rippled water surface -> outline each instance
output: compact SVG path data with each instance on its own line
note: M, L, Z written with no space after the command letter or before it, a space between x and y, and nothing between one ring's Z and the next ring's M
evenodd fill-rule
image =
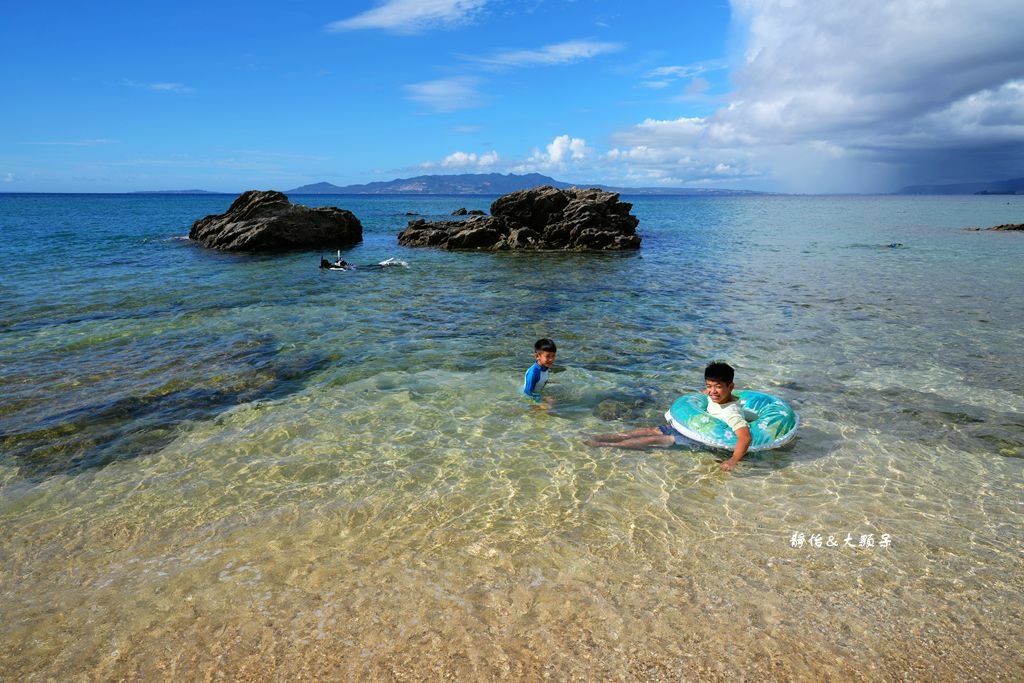
M490 254L401 249L394 238L414 213L440 219L460 207L487 209L492 197L292 197L295 202L349 208L364 221L364 242L342 255L357 265L398 257L409 267L321 273L318 251L258 257L209 252L182 240L194 219L226 209L233 196L0 196L0 671L12 680L368 679L883 680L1018 680L1022 669L1024 366L1017 357L1022 343L1024 235L962 230L1024 220L1023 197L842 197L632 198L644 245L633 254ZM587 435L655 424L676 396L700 387L703 364L718 357L738 367L738 386L780 394L801 412L802 429L791 446L747 458L733 474L720 473L712 451L590 449ZM551 411L531 410L515 393L540 335L559 342Z

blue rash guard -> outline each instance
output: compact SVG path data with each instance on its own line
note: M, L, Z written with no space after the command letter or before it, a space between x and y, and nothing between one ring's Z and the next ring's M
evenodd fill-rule
M548 378L549 370L542 367L539 363L535 362L525 373L524 382L522 393L535 401L540 401L541 397L540 392L546 384Z

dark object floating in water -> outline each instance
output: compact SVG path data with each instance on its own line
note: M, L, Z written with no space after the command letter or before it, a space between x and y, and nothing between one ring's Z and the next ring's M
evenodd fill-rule
M336 260L332 262L325 258L321 257L319 268L323 270L344 271L362 269L380 269L398 266L408 268L408 263L394 258L389 258L377 263L358 266L349 263L341 258L339 250Z
M346 261L342 259L332 262L324 258L321 258L319 269L340 270L346 270L352 268Z

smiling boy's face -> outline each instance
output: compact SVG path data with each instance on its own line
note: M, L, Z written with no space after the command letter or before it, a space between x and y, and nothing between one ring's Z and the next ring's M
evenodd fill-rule
M706 380L706 387L705 392L712 401L719 404L731 400L731 393L734 387L734 383L727 383L716 380Z
M537 363L546 369L550 369L553 365L557 353L553 351L538 351L534 353Z

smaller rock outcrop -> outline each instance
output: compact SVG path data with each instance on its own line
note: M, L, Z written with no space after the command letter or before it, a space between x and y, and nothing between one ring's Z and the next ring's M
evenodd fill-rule
M632 204L619 201L619 194L598 189L560 188L545 186L504 195L491 204L491 216L477 216L464 220L429 222L421 219L411 221L398 237L399 245L419 247L438 247L451 250L626 250L639 248L642 239L635 233L639 220L630 213Z
M291 203L282 192L251 190L240 195L224 214L208 216L195 222L188 237L210 248L229 251L280 251L302 248L340 248L350 246L362 241L362 224L352 212L334 207L311 208Z
M1003 224L987 228L974 227L964 228L965 231L972 231L976 232L983 231L1024 231L1024 224Z

